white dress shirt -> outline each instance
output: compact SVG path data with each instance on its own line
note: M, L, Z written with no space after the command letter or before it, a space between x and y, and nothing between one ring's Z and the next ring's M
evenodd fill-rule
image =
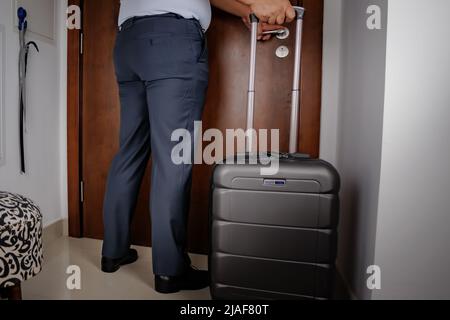
M188 19L194 18L199 21L205 31L208 29L211 21L211 6L209 0L121 0L121 5L119 19L119 26L128 19L134 17L171 13L175 13Z

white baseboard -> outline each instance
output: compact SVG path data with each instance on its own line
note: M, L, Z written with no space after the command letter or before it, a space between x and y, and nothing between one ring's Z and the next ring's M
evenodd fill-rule
M43 228L43 244L44 248L45 248L52 244L58 239L64 235L65 224L66 220L59 220Z
M61 220L63 221L63 236L68 237L69 235L69 221L70 220L66 219Z

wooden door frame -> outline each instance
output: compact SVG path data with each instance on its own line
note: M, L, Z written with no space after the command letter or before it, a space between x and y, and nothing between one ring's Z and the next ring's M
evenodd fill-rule
M314 12L311 19L306 18L304 23L302 72L300 76L308 81L302 81L301 100L302 101L300 130L299 135L299 143L301 151L309 153L314 157L319 157L320 139L322 73L323 27L324 0L302 0L307 13ZM83 236L81 192L82 168L81 162L82 150L81 122L82 102L81 96L82 92L82 63L81 46L82 30L68 30L67 96L67 130L68 162L68 202L69 236L79 238ZM82 8L83 0L69 0L69 5L76 5Z
M81 130L80 121L81 117L82 69L81 42L82 30L68 30L67 45L67 133L68 179L68 204L69 236L78 238L82 237L82 214L81 191L81 145ZM83 0L69 0L68 5L76 5L82 8Z

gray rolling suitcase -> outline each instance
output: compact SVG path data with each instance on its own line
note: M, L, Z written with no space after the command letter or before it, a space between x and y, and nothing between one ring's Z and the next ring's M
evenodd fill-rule
M261 175L262 162L239 164L220 164L216 166L212 177L210 215L210 233L211 247L209 261L211 276L211 294L214 299L328 299L332 297L337 246L337 231L339 208L339 195L340 182L338 172L326 161L311 159L304 155L296 153L299 110L299 87L301 52L301 40L304 9L297 7L296 61L295 65L291 125L290 154L279 155L279 173L270 177ZM256 36L258 21L253 15L252 20L252 43L248 114L248 129L253 127L255 71L256 67Z

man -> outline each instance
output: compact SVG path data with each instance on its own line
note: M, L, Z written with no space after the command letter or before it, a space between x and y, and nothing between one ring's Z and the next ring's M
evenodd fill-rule
M192 269L186 250L186 231L192 172L192 165L175 165L171 158L172 149L178 142L171 142L171 134L178 129L186 129L193 133L195 121L201 120L208 81L208 55L204 32L208 29L211 17L209 0L122 0L119 20L120 30L117 37L114 58L121 105L120 150L114 159L110 170L104 202L104 234L102 270L111 273L116 271L123 265L137 261L137 252L130 248L130 224L137 200L139 190L150 155L152 155L151 211L152 217L153 267L155 275L155 290L162 293L172 293L181 290L194 290L208 287L209 278L207 272ZM211 0L213 5L244 18L253 12L265 23L265 27L276 24L280 25L295 18L295 12L288 0Z

